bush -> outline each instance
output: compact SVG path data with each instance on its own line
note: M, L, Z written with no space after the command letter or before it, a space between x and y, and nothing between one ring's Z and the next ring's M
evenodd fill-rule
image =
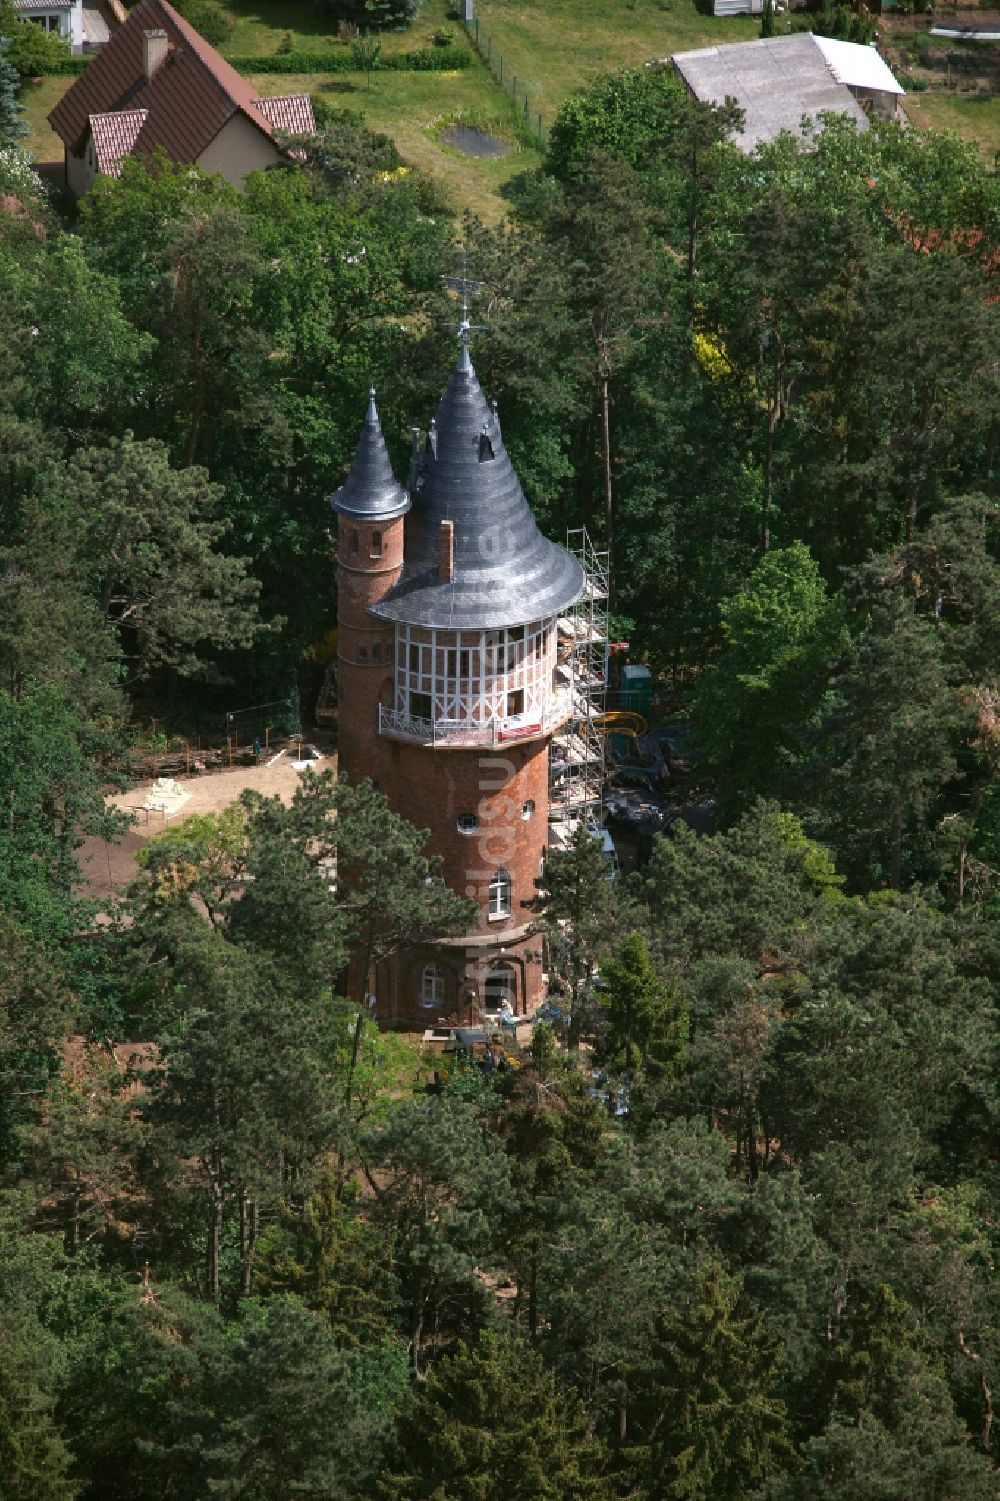
M5 59L23 79L64 71L62 65L72 59L67 44L56 32L48 33L41 27L19 17L12 6L0 0L0 34L6 37L10 43Z
M175 8L204 39L214 46L220 45L229 39L233 30L233 22L216 0L176 0Z
M403 29L415 19L420 6L420 0L326 0L325 8L338 23L345 20L365 32L392 29Z
M456 38L456 34L454 28L442 27L433 32L431 36L431 40L434 45L438 47L449 47L453 45Z
M447 71L466 68L470 65L471 59L470 53L463 48L453 47L432 48L419 49L384 60L387 67L395 66L402 70L423 71Z
M282 36L276 49L278 54L285 55L292 53L294 49L294 41L293 34L289 31L285 31Z

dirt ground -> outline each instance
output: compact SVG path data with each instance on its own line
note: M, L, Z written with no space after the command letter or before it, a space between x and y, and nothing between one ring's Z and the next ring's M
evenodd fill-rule
M290 802L302 774L293 768L289 755L285 754L271 766L264 764L219 772L181 776L176 779L192 795L175 816L165 820L159 812L147 812L141 807L153 781L140 782L126 792L109 798L108 805L134 812L139 821L121 840L114 843L92 837L85 840L78 853L84 876L84 894L94 898L112 897L134 879L138 871L135 855L147 839L182 822L191 815L219 811L233 802L244 789L250 788L267 796L278 796L286 804ZM335 769L337 762L334 754L313 763L318 770Z

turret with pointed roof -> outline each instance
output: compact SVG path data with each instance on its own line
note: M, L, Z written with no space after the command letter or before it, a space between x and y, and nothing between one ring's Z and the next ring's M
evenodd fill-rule
M378 415L375 399L375 391L373 386L369 392L369 401L354 460L345 482L331 498L332 507L341 515L364 520L386 520L403 515L410 507L409 496L395 478Z
M488 405L474 370L465 340L428 438L405 531L403 572L399 581L374 610L382 619L445 629L495 628L520 625L560 614L581 595L585 579L580 564L561 547L545 538L537 527L504 444L496 411ZM442 581L438 565L441 522L454 525L454 567L451 580Z

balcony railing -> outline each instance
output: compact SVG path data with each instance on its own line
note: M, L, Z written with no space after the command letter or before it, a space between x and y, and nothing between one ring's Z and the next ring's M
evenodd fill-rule
M404 711L379 707L379 733L394 737L435 745L499 746L551 732L571 715L571 701L568 691L561 691L551 697L542 715L528 713L514 717L487 721L444 719L435 720L411 715Z

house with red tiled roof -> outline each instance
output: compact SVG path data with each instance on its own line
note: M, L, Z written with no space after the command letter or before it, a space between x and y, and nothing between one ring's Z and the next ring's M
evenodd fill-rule
M48 119L64 144L66 184L77 197L86 192L98 173L118 177L125 156L150 157L160 149L175 163L194 163L207 172L218 172L238 188L248 174L288 160L274 132L309 133L316 129L308 94L260 98L246 80L164 0L142 0L50 113Z

